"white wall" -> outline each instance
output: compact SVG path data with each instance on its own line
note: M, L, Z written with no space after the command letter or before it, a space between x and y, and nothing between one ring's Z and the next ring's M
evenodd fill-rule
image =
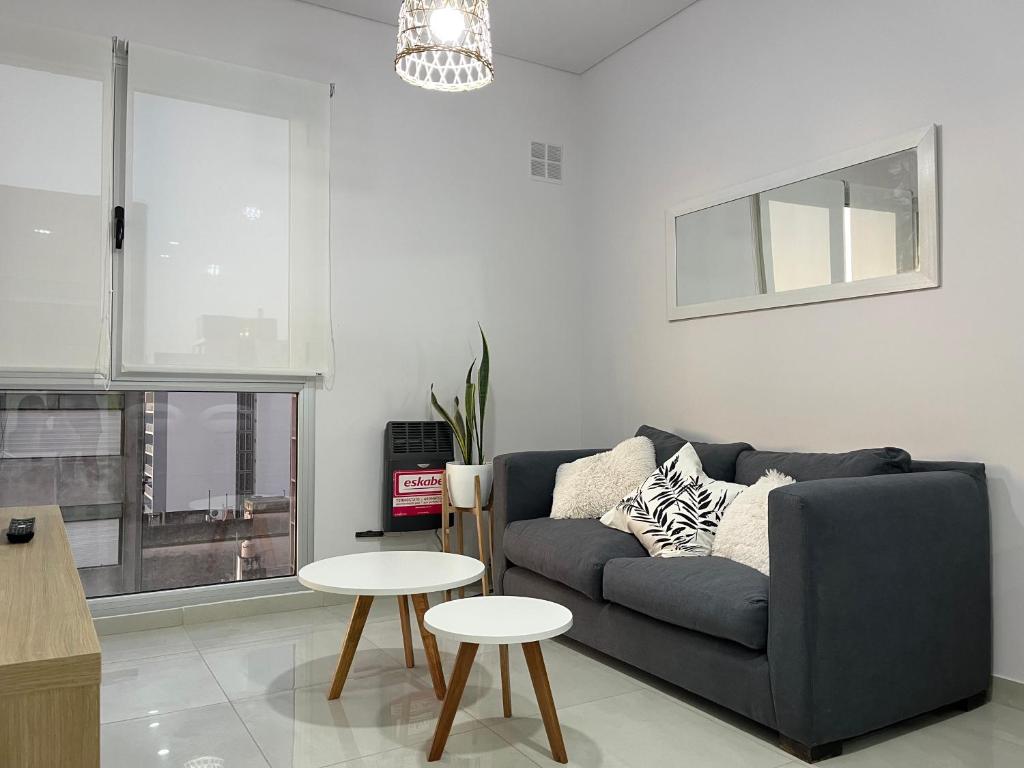
M1024 112L1020 77L1024 64L1018 37L1024 25L1024 4L1003 1L865 0L702 0L583 76L586 177L583 181L587 264L583 431L584 444L609 444L645 421L700 438L748 441L763 448L833 450L882 445L904 446L917 458L981 460L988 465L993 524L996 674L1024 681L1024 428L1021 290L1024 280L1019 228L1024 156L1018 147ZM935 122L941 125L942 287L936 290L677 322L665 321L664 210L677 203Z
M529 141L534 138L575 147L579 77L498 56L495 84L473 95L429 93L405 84L393 73L394 28L290 0L1 0L0 15L141 42L337 85L332 136L332 244L337 371L333 390L317 393L316 557L323 557L379 544L355 544L354 531L380 528L379 488L383 428L387 420L433 418L428 405L429 383L436 382L440 392L454 395L477 348L476 321L488 331L492 352L491 451L578 446L580 432L581 308L576 279L574 230L569 202L575 186L570 164L564 187L533 182L528 177Z
M744 439L762 447L827 450L886 444L903 446L919 458L980 459L988 464L994 533L996 674L1024 680L1024 452L1019 394L1024 387L1018 290L1024 279L1016 221L1024 158L1016 147L1024 115L1018 33L1024 23L1024 5L1003 1L703 0L579 78L499 56L496 84L470 97L425 93L401 83L391 71L394 32L388 27L286 0L95 0L3 0L0 12L336 83L332 214L338 369L334 389L317 397L317 557L357 550L353 531L379 527L379 455L384 421L429 417L426 394L430 381L453 393L474 350L477 318L489 329L494 356L493 451L578 445L583 444L610 444L646 421L709 439ZM937 290L670 323L664 309L664 210L675 203L934 122L941 124L943 287ZM567 173L564 187L529 182L523 159L533 138L567 144Z

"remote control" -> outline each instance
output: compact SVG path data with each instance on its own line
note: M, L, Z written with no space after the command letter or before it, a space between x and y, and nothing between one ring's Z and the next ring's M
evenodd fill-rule
M7 532L7 539L13 544L30 542L34 535L35 517L23 519L11 519L9 525Z

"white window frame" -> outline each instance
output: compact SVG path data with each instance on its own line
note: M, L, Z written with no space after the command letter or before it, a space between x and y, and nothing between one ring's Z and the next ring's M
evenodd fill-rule
M322 387L323 377L320 373L307 375L252 372L248 374L212 371L189 373L174 371L129 372L121 366L120 295L123 271L122 251L113 247L114 207L125 205L126 173L127 89L128 41L113 38L113 154L110 203L111 248L112 256L109 335L110 343L109 369L106 376L82 371L34 371L0 368L0 389L76 391L175 391L296 393L297 400L296 571L314 560L315 433L316 390ZM252 597L285 594L306 591L293 576L91 598L88 602L94 616L120 615Z

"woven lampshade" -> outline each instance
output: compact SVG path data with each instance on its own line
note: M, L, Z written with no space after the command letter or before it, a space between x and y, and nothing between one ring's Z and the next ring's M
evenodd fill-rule
M427 89L443 91L468 91L485 86L493 80L493 68L488 1L484 0L403 0L400 11L395 68L398 75L407 82Z

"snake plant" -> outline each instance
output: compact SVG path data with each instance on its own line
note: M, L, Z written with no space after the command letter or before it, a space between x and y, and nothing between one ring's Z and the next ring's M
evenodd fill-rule
M438 401L432 383L430 393L432 406L451 428L465 464L485 464L484 439L484 424L489 385L489 372L490 362L488 344L482 328L478 323L482 345L482 354L475 383L472 376L477 362L475 358L467 371L465 381L464 398L461 402L458 396L454 396L454 410L452 415ZM474 454L478 460L474 462Z

